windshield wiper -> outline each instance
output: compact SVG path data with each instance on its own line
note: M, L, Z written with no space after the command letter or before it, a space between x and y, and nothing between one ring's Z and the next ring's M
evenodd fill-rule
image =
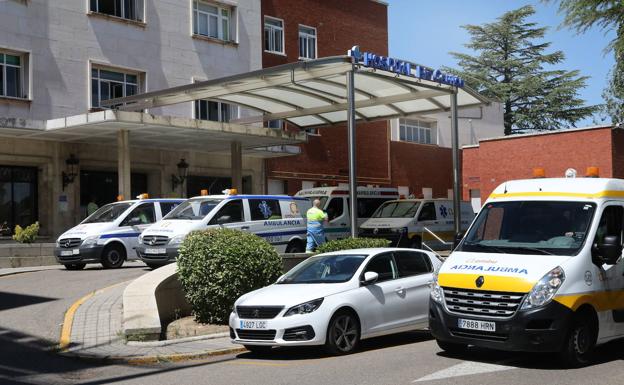
M506 253L506 251L499 247L495 246L488 245L484 245L479 243L472 243L466 242L462 245L467 246L473 246L482 248L488 250L493 250L499 253ZM466 250L461 250L464 251Z
M550 252L543 249L531 247L519 246L505 246L505 248L514 249L512 250L529 251L538 252L545 255L555 255L555 254Z

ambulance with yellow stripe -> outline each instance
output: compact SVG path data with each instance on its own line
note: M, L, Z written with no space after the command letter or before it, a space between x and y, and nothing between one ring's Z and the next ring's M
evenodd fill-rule
M566 365L581 366L590 362L595 346L624 336L624 263L622 256L624 213L624 180L617 179L568 177L509 181L499 186L493 191L464 237L434 276L432 284L429 320L430 330L443 350L460 353L470 345L509 351L556 352Z

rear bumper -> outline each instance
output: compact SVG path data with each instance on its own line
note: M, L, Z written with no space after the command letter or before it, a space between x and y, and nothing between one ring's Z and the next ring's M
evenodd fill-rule
M83 246L73 249L55 247L54 251L54 255L58 263L63 264L86 263L101 263L101 258L102 252L104 248L104 245L95 245L84 247ZM73 251L72 255L61 255L65 252L74 250Z
M145 245L140 245L135 248L138 258L147 264L154 265L165 265L176 261L179 251L178 253L179 247L157 247L164 249L166 253L158 254L147 254Z
M558 302L554 301L544 307L530 310L519 310L512 318L504 320L490 319L484 317L464 316L449 313L443 305L430 299L429 327L433 336L438 340L448 342L472 345L487 348L508 351L539 352L556 352L561 351L572 321L573 311ZM491 321L496 323L496 332L475 331L457 328L459 318L475 320Z

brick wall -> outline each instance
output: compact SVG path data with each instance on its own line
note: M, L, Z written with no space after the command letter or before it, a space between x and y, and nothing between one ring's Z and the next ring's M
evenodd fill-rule
M391 142L391 152L392 182L394 186L409 186L411 191L418 198L424 187L433 188L433 198L446 198L448 195L448 189L452 189L452 149L430 145L402 142Z
M463 199L469 199L469 189L480 189L482 202L486 199L495 187L508 180L532 178L533 168L544 167L547 177L563 177L566 169L573 168L577 170L579 176L583 176L588 166L598 166L602 177L624 177L624 133L612 131L610 126L583 130L573 130L553 133L513 137L482 141L478 147L463 148L463 163Z

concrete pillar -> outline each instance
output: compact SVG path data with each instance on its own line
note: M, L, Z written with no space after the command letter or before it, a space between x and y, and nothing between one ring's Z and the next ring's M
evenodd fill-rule
M452 150L453 178L453 197L454 219L454 230L457 235L461 230L461 206L460 204L462 195L461 188L461 171L458 134L458 118L457 89L450 96L451 120Z
M241 143L237 141L233 141L231 144L231 170L232 186L230 187L237 189L238 193L242 193L242 148Z
M119 130L118 135L118 177L118 194L123 196L124 199L134 199L131 195L131 169L130 158L129 135L128 130Z

